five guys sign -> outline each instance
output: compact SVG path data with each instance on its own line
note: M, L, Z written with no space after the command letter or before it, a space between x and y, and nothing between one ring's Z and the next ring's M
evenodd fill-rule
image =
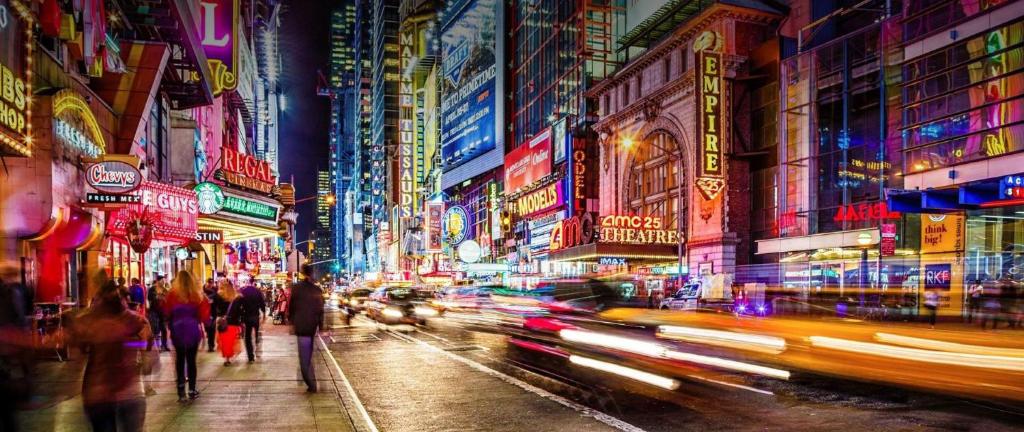
M218 178L234 185L264 193L270 193L277 182L268 162L236 151L223 146L221 168L218 172Z

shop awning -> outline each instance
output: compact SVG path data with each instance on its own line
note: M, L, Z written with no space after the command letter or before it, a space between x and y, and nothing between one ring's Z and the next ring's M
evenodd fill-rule
M274 237L279 235L276 225L274 226L259 225L252 223L239 220L229 216L217 215L203 215L198 220L198 224L199 230L208 230L223 231L224 235L224 242L233 242Z
M554 262L573 261L596 262L603 257L616 257L629 259L631 263L660 262L678 258L677 246L667 245L645 245L610 243L593 243L550 252L548 259Z
M861 235L866 234L870 235L870 242L866 245L877 245L880 241L880 233L878 228L843 231L810 235L760 240L756 241L757 249L756 254L780 253L807 251L814 251L820 249L849 247L854 248L863 247Z
M161 43L137 41L125 41L120 44L126 67L126 72L122 74L109 73L100 78L94 80L94 88L99 96L110 105L120 120L119 127L115 134L115 142L107 152L124 154L129 152L136 137L142 132L139 127L143 119L148 117L160 83L160 78L165 70L170 56L168 45Z
M43 243L47 247L66 250L85 248L95 243L102 235L104 226L101 218L94 217L91 213L76 209L61 207L57 207L52 210L51 218L40 232L25 239L30 241Z

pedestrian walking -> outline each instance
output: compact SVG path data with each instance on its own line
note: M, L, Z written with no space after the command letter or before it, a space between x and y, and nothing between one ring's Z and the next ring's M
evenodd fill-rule
M217 287L213 279L209 277L203 287L203 292L207 300L210 304L211 314L209 321L204 323L204 328L206 336L207 352L214 352L216 344L216 335L217 333L215 323L219 315L217 315L217 307L218 298Z
M301 375L307 387L307 391L313 393L317 392L317 384L312 361L312 355L314 348L314 338L317 334L318 330L323 328L324 308L324 302L321 292L312 282L312 266L304 265L302 269L303 279L292 285L290 300L288 306L288 317L293 326L293 331L297 338L298 352Z
M129 309L115 281L109 281L102 286L96 301L70 325L70 341L83 347L87 354L82 386L82 397L85 413L94 431L101 432L111 431L132 432L142 431L145 420L146 403L142 388L139 355L152 335L150 325L143 316Z
M169 351L169 343L167 325L167 318L164 311L164 304L168 289L164 275L158 275L147 295L149 306L147 314L154 338L159 337L161 346L163 351ZM152 349L153 341L147 346L147 350Z
M1000 299L1002 288L1001 286L998 292L995 290L987 290L985 294L981 299L982 305L981 329L985 330L989 321L992 321L992 329L995 330L998 324L1002 310L1002 305Z
M189 389L188 394L189 400L198 397L196 360L198 349L202 339L202 326L210 317L210 305L192 276L187 271L181 270L172 282L172 288L165 301L164 311L168 319L172 340L175 350L176 379L179 402L184 402L186 381Z
M924 305L927 310L930 328L934 328L936 321L937 313L937 309L939 305L939 293L935 290L932 289L925 292Z
M218 317L217 322L218 344L225 366L230 366L232 360L239 352L239 337L242 327L242 307L240 297L234 285L230 280L225 278L220 281L217 296L218 301L215 305Z
M241 310L245 335L244 336L244 341L249 364L255 362L255 344L259 344L259 327L266 314L266 303L263 294L259 289L252 285L248 285L240 291L241 301Z
M984 295L984 286L980 279L975 279L973 283L969 286L967 299L968 303L968 311L967 322L972 323L975 315L980 313L981 308L982 298Z
M5 268L0 283L0 431L17 431L19 427L16 415L18 406L31 396L32 384L32 365L34 361L31 356L32 340L29 312L32 301L32 292L18 281L17 268Z
M139 312L145 304L146 298L146 291L138 278L131 278L131 285L128 289L129 303L129 308L134 311Z

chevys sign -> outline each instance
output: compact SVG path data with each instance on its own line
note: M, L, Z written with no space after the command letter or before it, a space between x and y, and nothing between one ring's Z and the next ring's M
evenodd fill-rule
M551 173L551 132L549 128L529 141L507 154L505 158L505 188L506 194L513 194L546 176Z
M277 181L269 162L258 159L250 155L243 154L224 146L222 150L222 164L219 173L223 180L234 185L270 194Z
M120 161L104 161L89 166L87 170L86 180L88 184L100 192L104 192L112 194L121 194L130 192L135 190L142 184L142 177L138 169L127 163Z

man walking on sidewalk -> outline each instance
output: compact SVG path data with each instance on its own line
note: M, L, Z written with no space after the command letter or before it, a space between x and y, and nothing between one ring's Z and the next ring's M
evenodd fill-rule
M262 292L253 285L249 285L240 291L243 317L244 331L244 341L249 363L255 362L255 344L259 344L259 327L266 313L266 303Z
M323 327L324 303L321 291L312 282L312 267L306 264L302 268L302 279L291 286L291 296L288 308L288 317L293 326L293 330L297 338L299 360L302 377L307 387L307 391L312 393L317 391L317 384L312 363L312 355L317 331Z

